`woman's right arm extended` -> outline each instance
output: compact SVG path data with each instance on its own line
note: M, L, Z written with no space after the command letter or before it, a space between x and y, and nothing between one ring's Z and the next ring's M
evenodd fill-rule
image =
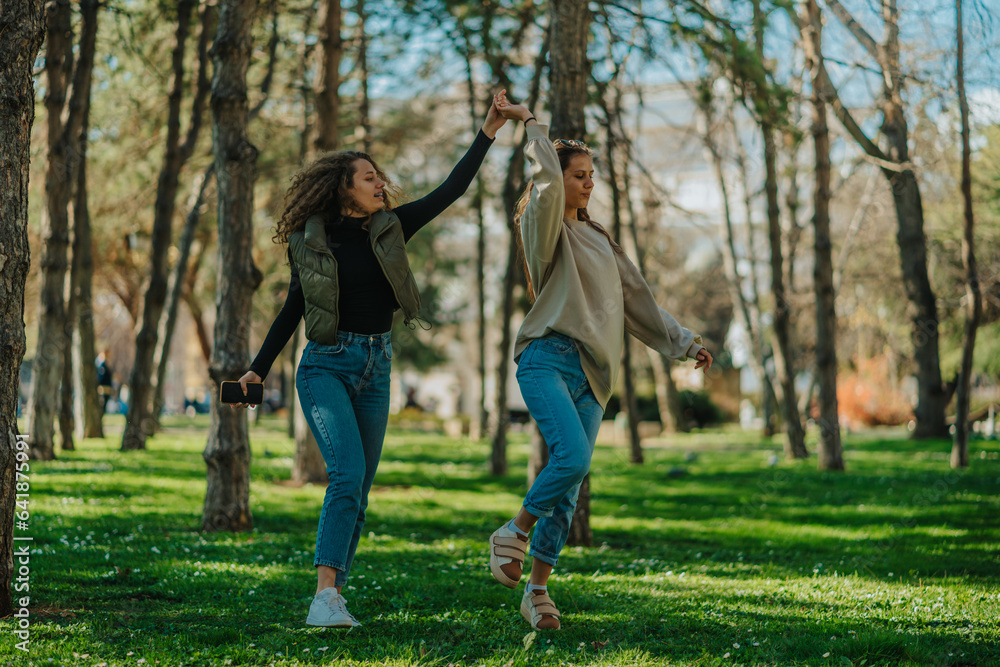
M304 298L298 274L293 263L287 298L285 303L273 323L256 357L250 367L250 372L257 375L260 382L266 377L274 361L284 348L296 329L304 313Z

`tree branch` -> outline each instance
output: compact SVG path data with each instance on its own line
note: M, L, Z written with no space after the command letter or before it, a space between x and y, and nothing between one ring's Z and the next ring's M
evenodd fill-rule
M822 0L854 36L865 49L880 65L882 61L879 46L872 36L859 24L842 4L839 0Z

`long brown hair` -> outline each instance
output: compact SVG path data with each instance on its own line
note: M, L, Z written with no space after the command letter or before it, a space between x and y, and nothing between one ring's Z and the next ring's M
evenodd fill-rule
M514 214L514 228L519 257L523 265L529 302L533 303L536 298L529 271L524 250L521 232L521 220L529 202L534 183L530 179L516 204ZM578 155L584 155L593 158L593 151L581 143L572 144L557 140L553 142L559 159L561 171L565 172L573 158ZM577 215L578 219L585 222L591 227L605 236L615 252L620 254L624 253L623 249L611 236L605 228L591 218L586 208L577 208Z
M354 206L354 200L350 193L359 160L367 160L372 164L378 177L385 182L384 195L385 209L392 210L399 192L371 156L361 151L337 151L324 154L292 177L292 183L285 195L282 215L275 227L273 242L287 244L290 234L304 228L306 220L314 214L326 214L338 221L341 217L341 209Z

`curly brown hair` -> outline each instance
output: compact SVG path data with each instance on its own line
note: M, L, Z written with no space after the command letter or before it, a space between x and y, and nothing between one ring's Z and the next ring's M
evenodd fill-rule
M533 181L529 181L515 206L514 219L514 228L519 256L523 264L529 302L534 303L536 296L528 269L521 233L521 220L529 202L534 185ZM554 144L559 160L561 169L565 172L573 158L578 155L584 155L593 158L594 154L592 150L581 142L570 143L555 139ZM591 218L586 208L577 208L578 219L585 222L591 227L605 236L616 253L622 254L625 252L604 227Z
M275 226L275 233L272 240L276 243L287 244L291 234L304 228L306 221L314 214L325 214L336 220L340 220L342 208L352 208L354 201L350 193L359 160L366 160L372 164L378 177L385 182L384 195L385 208L391 211L400 193L369 154L358 151L337 151L324 154L292 177L292 183L285 195L282 215Z

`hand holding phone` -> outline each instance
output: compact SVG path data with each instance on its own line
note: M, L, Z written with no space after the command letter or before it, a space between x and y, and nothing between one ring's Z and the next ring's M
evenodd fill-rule
M256 406L263 402L263 384L260 377L251 371L237 381L225 381L220 384L220 401L236 406L248 404ZM246 389L244 394L244 385Z

